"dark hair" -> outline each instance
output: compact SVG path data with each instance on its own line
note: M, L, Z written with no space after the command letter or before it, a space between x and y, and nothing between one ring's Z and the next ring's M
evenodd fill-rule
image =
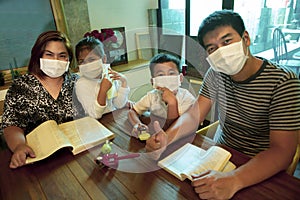
M243 34L245 30L245 26L243 20L239 14L230 10L219 10L221 11L216 11L209 15L208 17L203 20L198 30L198 40L201 46L204 47L203 38L208 32L212 31L221 26L230 26L235 30L236 30L238 34L242 37Z
M105 57L104 47L103 43L98 39L95 39L97 38L86 36L88 37L85 37L78 42L75 47L75 53L77 61L80 53L80 52L86 49L92 51L98 55L99 57L103 58L104 55Z
M40 68L40 58L42 58L44 52L46 47L47 43L51 41L59 41L63 42L66 48L69 55L69 59L70 63L72 63L73 55L72 47L70 42L66 35L64 33L57 31L47 31L42 33L38 36L38 37L31 51L31 56L28 67L28 72L32 74L34 74L41 78L45 77L46 75L42 71Z
M170 54L166 53L162 53L155 55L150 61L149 67L150 67L151 76L153 77L154 73L154 68L158 63L173 62L177 67L178 71L180 71L180 62L179 58L176 57Z

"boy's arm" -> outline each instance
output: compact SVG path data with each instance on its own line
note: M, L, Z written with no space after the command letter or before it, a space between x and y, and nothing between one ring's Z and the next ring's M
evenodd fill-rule
M132 126L137 125L135 124L140 124L141 122L137 113L134 109L135 108L133 108L129 110L128 115L128 119Z

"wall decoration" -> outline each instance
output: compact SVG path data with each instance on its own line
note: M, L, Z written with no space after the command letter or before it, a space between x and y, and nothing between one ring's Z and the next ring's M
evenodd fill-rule
M104 43L106 50L105 49L108 62L109 63L113 66L124 64L128 63L127 50L125 34L125 27L119 27L117 28L109 28L101 29L101 32L106 33L104 32L108 32L112 30L114 34L110 37L114 37L111 39L107 39L102 42Z
M89 37L94 37L98 39L103 43L105 52L107 57L107 63L108 63L112 66L114 66L128 63L127 52L126 40L125 35L125 28L123 27L119 27L117 28L107 28L101 29L101 32L97 31L99 30L94 30L90 32L85 33L83 37L91 36Z
M143 32L141 33L135 33L137 49L138 57L138 59L149 60L153 57L153 48L151 44L150 34L147 32Z

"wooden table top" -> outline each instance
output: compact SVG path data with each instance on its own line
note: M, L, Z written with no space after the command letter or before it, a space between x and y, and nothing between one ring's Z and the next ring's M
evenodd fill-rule
M39 162L16 169L11 169L8 167L11 155L9 150L0 151L0 199L10 200L11 199L25 200L30 199L142 199L198 199L198 198L188 180L182 182L164 170L158 168L156 162L148 158L144 148L145 143L130 137L126 134L131 128L127 119L127 109L122 109L109 114L104 115L100 121L108 128L116 134L113 144L113 150L121 154L131 152L140 152L141 156L136 159L124 160L120 161L117 169L101 167L94 163L94 159L100 151L99 146L75 156L67 149L60 150L51 156ZM232 199L298 199L300 192L300 180L285 173L281 172L267 180L254 186L239 191ZM213 141L206 137L199 135L193 136L184 139L175 145L169 147L164 156L177 148L187 142L195 141L193 143L206 149L215 144ZM250 159L242 154L229 148L224 147L232 153L231 161L238 166L242 165Z

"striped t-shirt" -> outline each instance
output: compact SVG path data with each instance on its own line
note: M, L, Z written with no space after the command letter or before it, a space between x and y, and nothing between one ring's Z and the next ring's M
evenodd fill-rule
M248 155L253 156L269 147L269 134L270 130L295 130L300 129L300 80L290 70L282 68L264 60L263 64L258 72L250 77L246 80L241 82L236 82L232 80L230 76L209 69L204 78L203 84L200 90L200 94L217 102L218 108L218 114L220 125L214 139L219 143L224 144Z

